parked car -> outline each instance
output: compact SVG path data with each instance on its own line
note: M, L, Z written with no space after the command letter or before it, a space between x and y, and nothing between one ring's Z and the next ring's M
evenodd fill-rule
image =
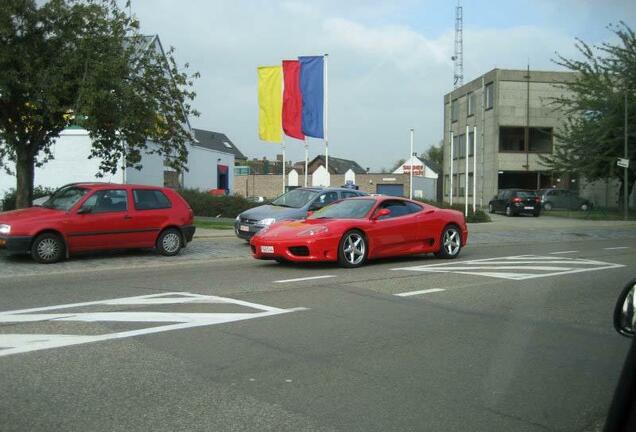
M297 188L287 192L275 199L271 203L247 210L237 216L235 223L235 234L240 238L248 240L261 229L278 221L304 219L309 211L317 211L328 204L338 200L366 195L364 192L341 188L325 188L313 187L311 188Z
M544 210L549 211L553 209L558 209L579 210L586 211L592 208L592 203L586 199L579 196L575 193L566 189L560 189L553 188L549 189L541 189L537 191L537 194L540 198Z
M456 258L467 242L468 232L463 213L453 210L442 209L402 198L382 196L376 197L365 196L340 201L325 207L303 220L278 222L263 229L250 240L253 255L256 259L299 262L336 261L343 267L359 267L369 259L404 255L432 253L441 258Z
M512 216L520 214L531 214L536 217L540 216L540 198L536 195L535 191L519 189L501 189L498 193L489 203L489 213L503 212L508 216Z
M142 248L154 248L163 255L174 256L192 240L195 230L192 210L183 198L171 189L145 186L99 183L76 183L59 188L49 199L40 206L0 213L0 247L17 254L28 253L39 263L54 263L77 252L111 249Z

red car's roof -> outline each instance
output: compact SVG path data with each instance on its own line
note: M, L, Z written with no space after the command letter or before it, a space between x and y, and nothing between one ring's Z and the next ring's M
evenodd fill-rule
M74 183L66 186L74 186L91 188L96 189L109 189L114 187L119 188L145 188L162 189L162 187L158 186L143 185L131 184L109 183L95 182L77 182L79 183Z

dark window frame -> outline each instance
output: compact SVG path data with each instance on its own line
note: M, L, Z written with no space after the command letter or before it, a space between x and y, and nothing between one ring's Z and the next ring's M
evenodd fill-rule
M91 212L86 214L97 214L120 213L129 212L129 195L127 189L113 188L115 189L96 189L84 200L79 208L80 211L85 208L87 202L94 196L96 196L101 193L111 192L115 191L120 192L124 192L125 202L125 209L96 211L95 208L97 205L97 201L91 208Z
M495 97L494 90L494 81L487 83L484 87L484 108L486 111L494 108L494 95Z

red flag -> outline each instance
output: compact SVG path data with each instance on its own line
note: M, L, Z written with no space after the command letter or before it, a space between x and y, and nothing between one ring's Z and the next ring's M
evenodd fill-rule
M300 88L300 64L298 60L283 60L282 64L284 81L282 116L282 121L284 133L288 136L302 140L304 140L305 137L302 131L302 96Z

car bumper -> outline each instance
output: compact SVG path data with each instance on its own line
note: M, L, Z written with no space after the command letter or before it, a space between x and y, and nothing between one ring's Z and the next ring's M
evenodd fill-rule
M32 236L0 236L0 249L5 250L10 253L15 254L19 254L28 253L31 246L32 240Z
M303 240L279 240L275 241L257 236L250 240L250 244L253 257L257 259L270 260L280 259L293 262L335 262L338 258L338 238L315 238Z
M245 240L249 240L256 234L264 228L263 226L259 225L248 224L236 222L234 228L235 235L240 238ZM246 231L244 227L248 227ZM243 227L243 229L240 228Z
M189 226L185 226L181 227L182 232L185 240L187 244L188 243L191 242L194 236L196 229L197 228L193 225L187 225Z
M518 204L515 204L511 206L511 210L513 214L520 214L524 213L531 214L539 213L541 208L540 204L533 205L531 206L522 204L516 205Z

